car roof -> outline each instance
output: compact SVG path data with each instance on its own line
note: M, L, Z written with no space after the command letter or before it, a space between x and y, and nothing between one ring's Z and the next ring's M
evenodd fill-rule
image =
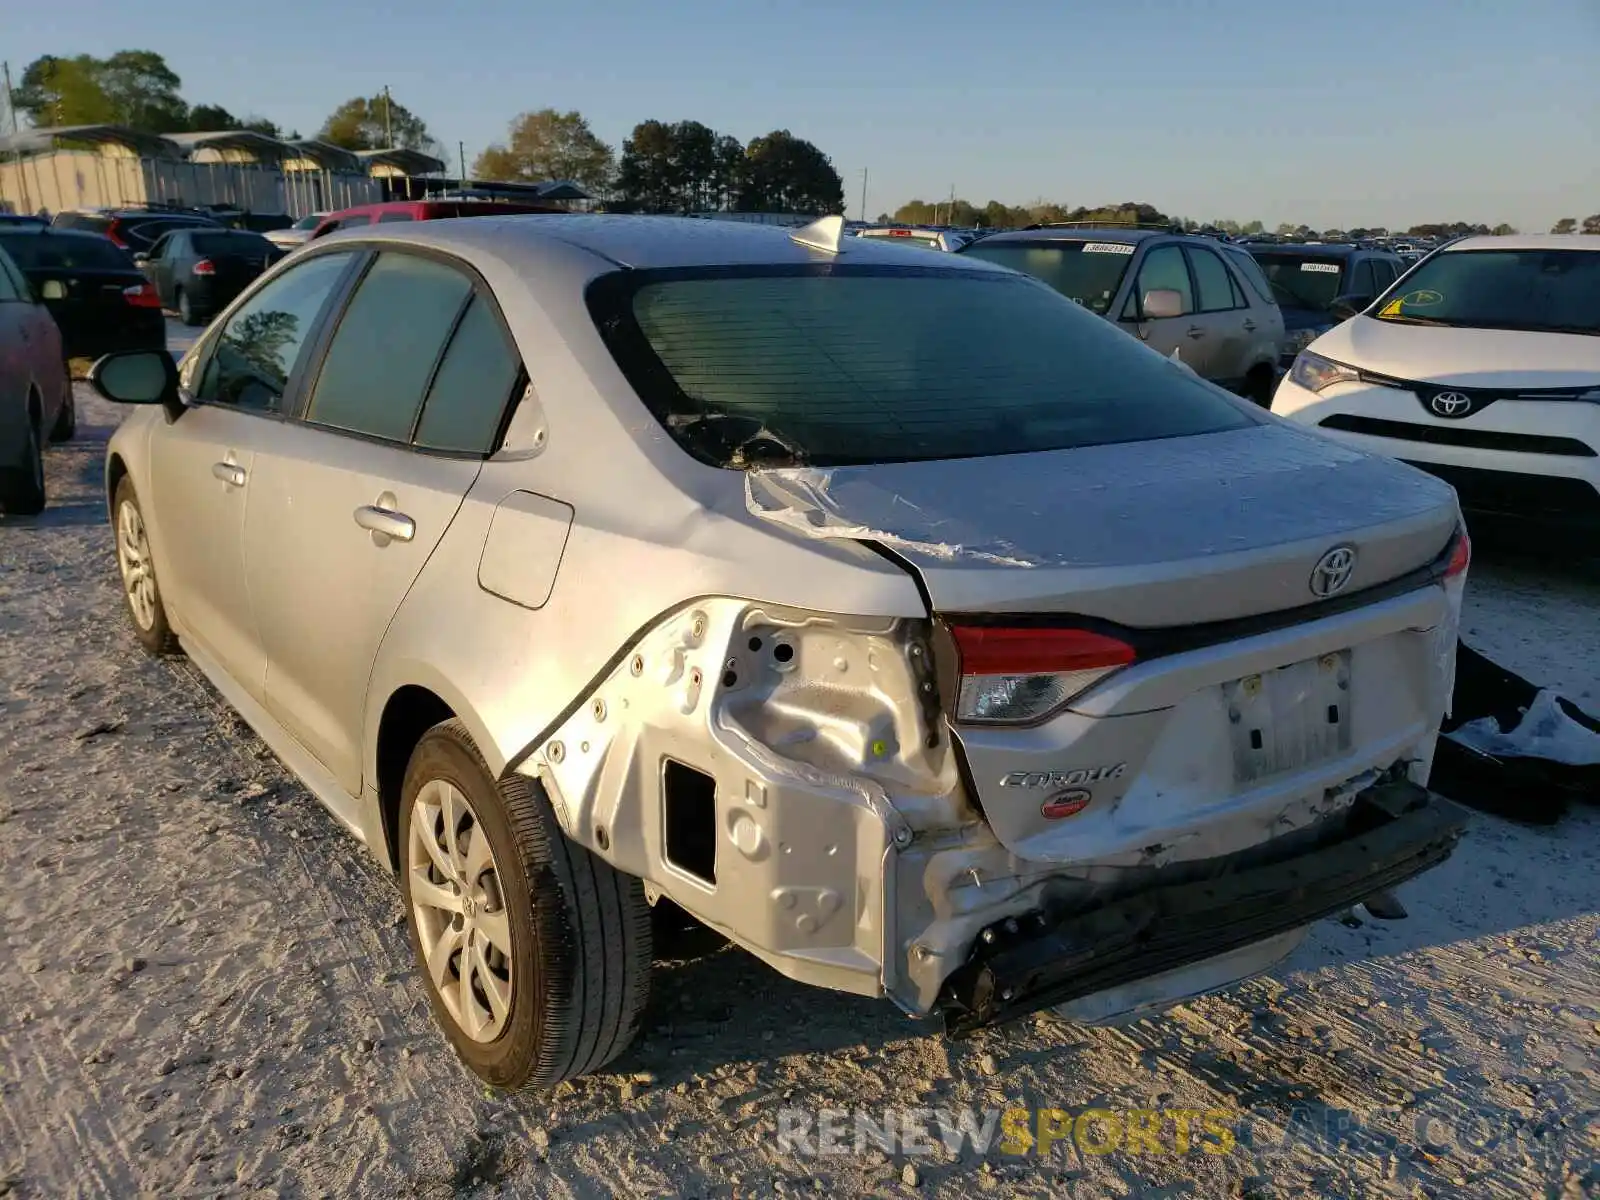
M0 233L7 235L24 234L55 239L94 239L99 241L110 242L104 235L96 232L39 225L12 224L0 223Z
M337 231L314 243L321 246L359 241L382 241L429 246L474 257L485 257L511 267L528 266L552 245L577 247L618 267L641 269L717 266L803 264L826 262L914 265L892 239L843 237L837 256L795 243L792 228L743 222L657 216L560 214L522 214L363 227ZM949 269L1005 273L1005 269L978 260L946 255L937 260ZM915 268L927 270L926 252L918 250Z
M1461 239L1441 248L1441 252L1453 252L1465 250L1570 250L1600 252L1600 235L1570 234L1542 234L1538 235L1500 235L1474 236Z

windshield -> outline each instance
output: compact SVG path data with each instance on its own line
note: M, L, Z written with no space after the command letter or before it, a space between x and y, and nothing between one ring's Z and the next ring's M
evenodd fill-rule
M46 234L10 235L0 228L0 247L7 251L19 267L25 270L63 270L82 269L135 271L131 258L110 241L102 237Z
M1344 259L1307 253L1254 250L1253 254L1260 265L1279 305L1321 311L1329 310L1334 300L1344 294Z
M277 252L271 243L258 234L246 232L208 233L193 233L192 242L197 253L204 255L271 256Z
M1420 265L1404 282L1404 292L1393 297L1375 314L1379 319L1407 323L1600 335L1600 252L1568 250L1466 250L1441 252Z
M724 467L807 464L825 466L997 455L1201 434L1248 426L1255 420L1215 387L1031 280L1007 274L941 268L833 265L621 272L602 277L589 290L590 309L612 352L646 405L683 447L703 461Z
M1107 313L1135 250L1131 243L1053 240L1036 242L986 240L961 249L961 253L1018 270L1038 278L1059 293L1101 315Z

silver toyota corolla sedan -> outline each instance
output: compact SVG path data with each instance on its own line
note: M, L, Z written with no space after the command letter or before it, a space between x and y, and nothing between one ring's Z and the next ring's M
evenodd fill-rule
M1270 967L1319 919L1365 900L1392 914L1391 888L1447 856L1461 817L1423 788L1448 695L1469 549L1452 491L1427 475L1295 428L1195 377L1030 277L970 257L914 256L845 235L837 217L797 231L671 218L521 216L376 227L320 240L267 273L218 318L180 364L152 353L108 356L93 371L102 395L140 405L110 440L105 480L135 635L153 652L185 651L324 805L398 875L419 967L438 1019L471 1069L498 1086L544 1085L600 1067L629 1044L645 1007L651 963L651 905L667 898L794 980L889 1000L958 1034L1046 1007L1090 1023L1157 1009Z

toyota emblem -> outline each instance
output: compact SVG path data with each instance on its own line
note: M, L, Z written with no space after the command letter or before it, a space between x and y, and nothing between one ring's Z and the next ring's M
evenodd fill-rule
M1341 591L1348 583L1353 575L1356 559L1356 552L1353 546L1341 545L1327 551L1314 566L1309 582L1310 591L1319 598L1327 598Z
M1455 391L1443 391L1435 394L1428 404L1432 412L1441 417L1454 419L1469 415L1473 406L1473 401L1468 395Z

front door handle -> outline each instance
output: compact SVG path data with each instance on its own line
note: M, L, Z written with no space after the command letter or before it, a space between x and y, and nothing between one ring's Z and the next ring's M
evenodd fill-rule
M214 463L211 468L214 477L232 487L244 487L247 480L247 475L244 469L236 464L224 461Z
M1188 328L1187 336L1192 339L1198 339L1205 336L1205 331L1203 327L1196 326Z
M1243 324L1243 329L1247 332L1254 332L1257 327L1254 321L1247 318Z
M398 541L409 542L415 537L415 522L407 515L390 509L373 505L367 505L356 508L353 515L357 524L363 528Z

